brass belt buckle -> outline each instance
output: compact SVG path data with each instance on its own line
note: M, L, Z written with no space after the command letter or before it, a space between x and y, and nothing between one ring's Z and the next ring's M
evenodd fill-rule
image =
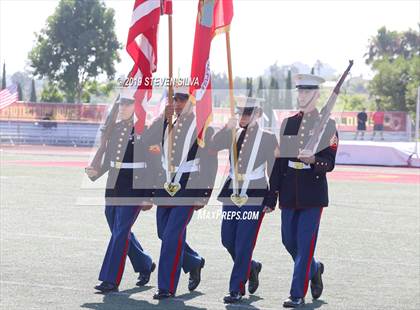
M304 165L302 162L295 162L295 168L298 169L303 169Z
M181 189L181 187L180 183L172 183L165 182L164 185L165 190L166 190L171 197L175 196L177 192Z
M236 206L241 207L246 204L248 200L248 196L246 195L247 194L243 195L232 193L231 197L230 197L232 202L236 205Z
M117 169L121 169L122 165L122 162L115 162L115 168Z

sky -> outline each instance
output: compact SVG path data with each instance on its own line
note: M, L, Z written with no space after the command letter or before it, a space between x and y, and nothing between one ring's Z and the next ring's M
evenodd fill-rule
M292 1L278 0L234 0L234 16L231 28L231 40L234 76L257 76L263 74L265 69L276 62L280 65L301 62L312 66L318 58L322 62L327 63L340 72L344 70L350 59L354 59L353 76L362 74L366 78L372 77L372 73L362 57L366 53L369 38L374 35L381 26L400 31L417 28L420 21L420 0L346 0L325 1L309 0L296 0ZM7 74L26 69L27 65L27 54L34 45L35 33L44 27L47 17L53 13L58 1L54 0L0 0L0 62L6 61ZM197 10L197 0L174 0L173 30L174 42L174 66L175 76L188 77L191 69L191 60ZM116 27L115 31L120 42L125 46L134 0L111 0L104 3L115 10ZM158 69L156 76L167 76L168 66L168 30L167 17L162 17L159 30ZM224 34L214 37L210 62L213 72L227 72L226 43ZM116 67L119 74L127 74L132 66L132 61L124 49L119 52L122 60Z

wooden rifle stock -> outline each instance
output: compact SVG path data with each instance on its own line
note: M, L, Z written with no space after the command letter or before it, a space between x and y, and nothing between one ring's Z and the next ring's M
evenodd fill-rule
M305 147L302 152L305 156L310 156L315 154L319 145L321 138L324 133L331 115L331 113L334 107L342 85L350 71L350 70L353 65L353 60L350 60L347 68L344 72L334 88L333 92L330 96L326 104L321 110L320 115L321 113L321 119L315 124L314 129L314 134L313 134Z
M100 142L99 146L91 162L90 166L94 168L97 172L101 169L104 155L106 151L108 143L118 115L119 105L119 100L120 96L118 96L113 105L110 112L108 114L104 124L101 129L101 133ZM90 178L93 180L94 178Z

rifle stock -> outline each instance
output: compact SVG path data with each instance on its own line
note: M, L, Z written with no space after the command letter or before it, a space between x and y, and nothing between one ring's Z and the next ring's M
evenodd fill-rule
M104 155L106 151L108 143L118 115L119 105L119 95L113 105L110 112L108 114L104 124L101 129L101 133L100 142L99 146L90 164L91 168L92 167L97 171L101 170ZM93 180L97 178L89 178Z
M311 156L315 154L319 145L321 138L324 133L332 111L334 107L342 85L350 71L350 70L353 65L353 60L350 60L348 66L340 78L335 87L326 104L321 110L321 117L320 121L315 124L314 129L314 134L313 134L305 147L302 152L305 156Z

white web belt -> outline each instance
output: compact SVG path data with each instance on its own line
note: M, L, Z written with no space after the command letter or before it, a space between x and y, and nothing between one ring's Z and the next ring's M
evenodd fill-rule
M146 168L147 166L148 165L144 162L128 163L123 162L119 162L112 161L111 160L110 165L112 168L123 169L137 169Z

